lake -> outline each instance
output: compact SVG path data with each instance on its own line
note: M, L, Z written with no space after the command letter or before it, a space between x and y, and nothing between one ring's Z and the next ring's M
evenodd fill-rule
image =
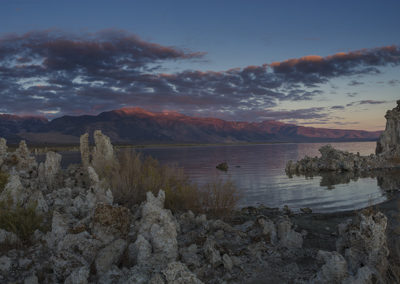
M357 209L385 201L387 196L379 184L386 184L376 177L368 177L362 178L338 174L312 177L296 176L289 178L285 173L285 166L288 160L299 160L306 155L313 156L319 155L318 149L326 143L284 144L235 145L223 146L198 146L141 148L136 150L146 155L150 155L157 159L163 164L172 164L183 168L192 181L199 184L204 184L218 178L229 179L235 183L242 196L239 206L256 206L261 205L281 208L285 205L294 210L304 207L309 207L315 212L330 212ZM335 148L365 155L374 154L376 142L350 142L348 143L329 143ZM76 159L78 153L63 153L64 163L68 163ZM229 170L225 173L214 168L221 162L228 162ZM390 175L396 178L400 175Z

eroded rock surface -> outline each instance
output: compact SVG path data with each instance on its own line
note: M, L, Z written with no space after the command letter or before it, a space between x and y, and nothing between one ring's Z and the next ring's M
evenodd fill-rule
M400 100L398 100L397 105L394 109L388 110L385 116L386 120L387 120L386 125L385 131L381 135L377 143L376 150L376 154L388 158L400 158Z

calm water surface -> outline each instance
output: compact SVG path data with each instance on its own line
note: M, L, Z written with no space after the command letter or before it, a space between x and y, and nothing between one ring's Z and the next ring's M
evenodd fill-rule
M284 144L217 146L146 148L136 150L154 157L164 164L172 164L182 167L193 182L204 184L216 178L231 179L236 185L242 194L240 206L249 206L264 205L270 207L282 207L286 205L295 210L304 207L309 207L315 212L328 212L357 209L386 200L385 193L379 186L376 178L361 178L350 180L345 183L333 185L324 178L317 176L309 179L303 176L290 178L285 175L285 166L288 160L299 160L306 155L313 156L319 155L318 150L324 143L306 143L304 144ZM369 155L375 151L376 142L352 142L350 143L331 143L335 148L365 155ZM221 172L214 167L225 160L229 166L228 172ZM72 157L62 156L67 158L66 163Z

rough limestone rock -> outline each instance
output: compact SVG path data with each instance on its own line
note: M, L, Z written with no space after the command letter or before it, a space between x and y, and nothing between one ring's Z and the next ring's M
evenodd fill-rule
M181 260L187 265L190 266L199 267L200 265L200 258L198 254L197 255L198 249L198 248L196 244L192 244L188 247L180 249Z
M87 267L80 267L73 271L64 282L64 284L87 284L88 282L89 272L89 268Z
M69 226L67 221L64 216L57 211L53 211L52 223L52 227L51 231L47 233L46 237L46 241L47 241L49 247L56 247L58 243L62 240L67 233L69 229Z
M115 239L125 239L127 238L130 226L131 215L128 209L124 207L118 206L111 206L113 205L98 203L94 211L93 219L92 224L92 231L96 236L97 238L101 240L105 243L109 243Z
M1 256L0 259L0 272L4 274L8 272L11 268L12 264L12 259L6 256Z
M20 143L18 148L16 149L15 154L17 165L17 169L20 170L29 171L37 167L37 163L35 159L31 154L26 143L23 139Z
M277 221L277 233L279 241L279 244L284 247L291 248L301 248L303 243L303 239L301 233L295 232L292 228L292 224L286 216Z
M272 244L276 244L278 239L277 234L276 227L273 221L264 218L260 218L258 221L259 225L261 226L263 233L269 241Z
M23 205L29 195L23 186L20 179L18 175L14 174L9 177L8 182L5 186L4 190L0 193L0 201L2 200L6 201L10 200L12 202L13 206L19 205Z
M89 207L92 208L98 203L112 204L113 202L113 196L111 191L112 190L107 187L105 182L102 180L100 181L99 177L93 167L89 166L87 169L88 174L91 185L90 189L88 192L86 197L89 202Z
M385 116L386 120L387 120L386 125L385 131L381 135L377 143L376 150L376 154L383 156L387 158L400 158L400 100L398 100L397 105L394 109L388 110Z
M316 284L319 283L339 283L348 277L347 263L343 256L336 252L319 251L317 256L317 260L324 263L324 264L318 272L315 277L311 282Z
M187 284L185 283L199 284L203 283L196 276L196 275L191 272L185 265L180 262L172 262L168 264L168 265L162 272L165 277L168 284Z
M104 136L100 130L96 130L95 132L94 130L94 136L95 146L93 150L92 157L92 164L94 168L98 169L103 167L101 166L105 164L109 164L113 163L115 158L114 153L113 145L112 145L109 137L105 135Z
M364 266L368 266L382 276L388 268L388 263L387 258L389 254L386 237L387 217L380 212L376 213L365 213L359 214L358 219L354 222L343 223L338 226L339 237L336 243L337 251L343 255L347 261L349 268L351 274L355 275L359 269Z
M138 233L142 235L152 245L153 253L165 261L170 261L175 260L178 255L177 233L178 225L170 210L164 209L165 194L161 189L156 197L150 192L147 193L147 201L143 204L141 212L142 216L139 226Z
M47 187L51 189L55 187L57 185L58 181L57 179L59 174L61 170L61 161L62 157L60 154L50 151L46 153L46 157L45 162L40 164L39 167L39 180L47 185Z
M96 269L98 274L103 274L110 270L112 265L114 264L118 264L127 246L127 242L126 241L121 239L118 239L112 242L100 251L96 259L95 264Z
M21 240L19 240L18 236L11 232L5 231L7 230L0 229L0 245L7 245L5 244L12 245L16 244Z
M231 271L233 267L233 262L229 255L228 254L224 254L222 258L223 264L225 269L228 269L226 270Z
M214 240L210 238L208 238L204 244L204 249L203 247L204 253L204 254L209 263L214 267L216 267L222 263L222 259L220 253L215 247L216 244Z
M89 135L90 134L86 133L80 136L80 145L81 161L84 168L85 170L90 164L90 154L89 139Z
M131 263L140 265L142 264L146 264L151 256L152 250L151 244L141 235L139 234L135 242L130 244L128 250L129 259Z

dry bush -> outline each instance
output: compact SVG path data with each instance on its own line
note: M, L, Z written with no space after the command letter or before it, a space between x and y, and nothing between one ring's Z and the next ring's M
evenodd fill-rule
M4 189L4 188L8 181L9 175L7 173L0 171L0 194Z
M205 185L202 193L203 195L203 207L205 211L209 214L219 217L224 217L234 210L241 196L240 195L235 185L229 180L227 181L223 181L219 179L211 183Z
M33 234L37 229L42 230L43 216L36 213L36 204L32 204L26 208L21 205L12 206L12 202L8 201L0 201L0 228L5 230L16 234L23 243L30 243L31 238Z
M190 181L181 168L174 166L168 166L162 165L155 159L149 156L143 157L141 154L131 150L126 150L121 152L117 156L117 162L113 168L108 174L103 175L106 179L112 189L115 202L130 208L135 204L139 204L146 199L146 192L150 191L157 194L160 189L164 190L166 194L165 207L170 209L175 212L191 210L196 213L208 213L220 216L226 214L235 208L238 200L238 196L236 188L231 181L226 182L218 181L209 184L204 187L200 187Z

